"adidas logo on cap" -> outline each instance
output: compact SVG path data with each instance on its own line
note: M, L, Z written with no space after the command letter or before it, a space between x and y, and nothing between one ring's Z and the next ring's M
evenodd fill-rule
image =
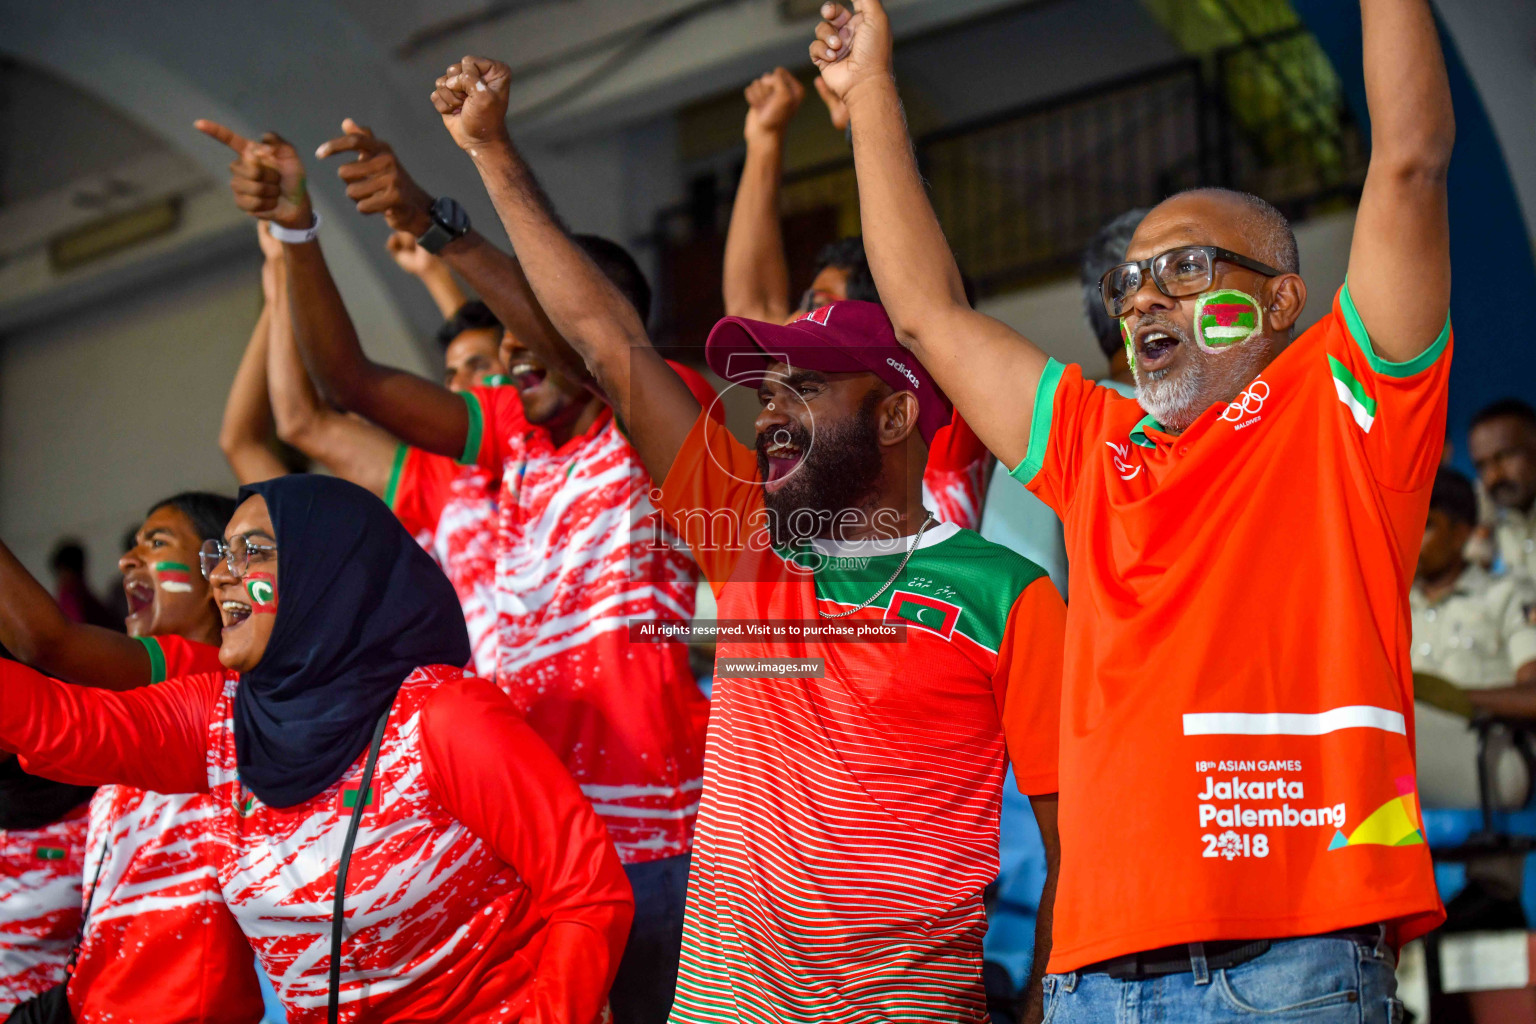
M894 368L906 377L915 389L920 389L920 382L913 372L903 363L896 360L892 357L888 357L886 361L888 365Z

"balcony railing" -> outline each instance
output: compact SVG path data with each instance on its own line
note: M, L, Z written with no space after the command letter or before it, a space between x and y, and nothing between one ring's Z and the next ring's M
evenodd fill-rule
M1106 222L1132 206L1148 206L1184 188L1216 184L1262 195L1294 219L1357 199L1366 165L1366 151L1329 68L1313 58L1317 43L1297 28L1216 52L1206 59L1189 59L931 133L914 140L919 164L945 235L981 295L994 294L1072 270L1086 241ZM686 346L698 344L718 313L720 257L734 183L710 176L695 183L693 202L659 212L651 241L659 246L663 273L658 336ZM782 202L793 275L795 249L812 253L818 242L859 231L857 191L852 156L786 174Z

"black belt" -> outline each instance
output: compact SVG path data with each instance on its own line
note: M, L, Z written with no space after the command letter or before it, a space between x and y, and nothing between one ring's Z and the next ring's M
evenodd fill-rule
M1202 947L1207 970L1214 971L1235 967L1259 957L1270 949L1276 940L1261 939L1257 940L1226 940L1169 946L1110 958L1079 968L1078 974L1105 974L1117 980L1138 980L1193 971L1193 954ZM1383 930L1380 924L1344 929L1312 936L1299 936L1295 938L1342 938L1373 946L1383 937Z

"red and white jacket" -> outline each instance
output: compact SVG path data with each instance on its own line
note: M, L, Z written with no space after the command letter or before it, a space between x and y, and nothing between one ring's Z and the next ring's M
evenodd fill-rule
M584 1023L598 1019L634 913L628 883L606 834L560 764L493 685L454 667L421 668L405 681L394 705L348 873L341 1001L343 1021L531 1021ZM274 984L291 1024L325 1020L331 911L336 870L365 755L340 780L303 804L281 809L264 806L238 783L231 713L239 676L229 672L197 675L122 694L70 687L18 666L0 665L0 742L24 753L36 771L72 779L121 779L164 791L202 791L211 794L214 865L224 897Z
M83 870L89 904L86 929L67 993L74 1018L84 1024L114 1024L126 1020L152 1020L159 1024L248 1024L262 1015L262 1000L249 946L222 898L214 871L208 826L215 810L209 797L194 793L166 794L124 785L102 785L90 801ZM162 684L166 677L221 669L217 647L174 636L140 638L151 658L150 684ZM78 902L74 918L76 929L80 919Z
M65 978L66 965L81 923L81 892L87 816L85 804L63 819L38 829L0 831L0 1021L18 1004L55 986Z
M687 623L693 618L699 575L691 557L677 546L647 497L653 485L633 447L606 407L587 431L556 447L546 429L526 422L516 388L478 388L464 394L473 422L468 453L482 466L499 471L497 589L498 683L523 712L530 726L555 750L605 823L623 863L637 863L689 853L700 794L708 704L699 689L682 642L630 643L629 622ZM703 404L714 404L713 392L699 373L673 364Z
M454 587L463 609L476 672L484 678L495 678L497 655L495 580L497 532L496 495L500 486L499 474L478 466L462 466L452 459L402 444L398 449L383 499L418 542L436 560Z
M990 470L996 460L959 413L954 412L950 423L935 434L923 475L923 504L933 511L939 522L979 531L983 513L984 500L990 481Z

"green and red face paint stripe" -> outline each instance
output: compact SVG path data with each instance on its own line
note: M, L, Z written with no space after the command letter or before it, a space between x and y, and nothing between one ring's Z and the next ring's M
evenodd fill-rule
M247 592L251 599L253 613L275 614L277 610L277 591L274 577L269 573L251 572L244 577L244 582Z
M168 592L181 593L190 593L193 589L192 568L182 563L165 561L155 563L153 568L157 576L160 588Z
M1260 334L1263 330L1262 311L1258 300L1244 292L1234 289L1219 289L1200 295L1195 312L1195 326L1199 339L1206 349L1219 351L1247 341Z

